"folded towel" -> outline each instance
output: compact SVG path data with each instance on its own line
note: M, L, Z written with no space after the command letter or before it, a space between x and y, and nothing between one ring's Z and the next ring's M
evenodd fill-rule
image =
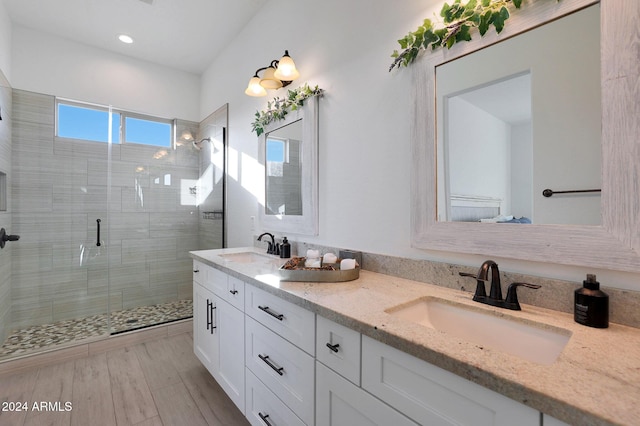
M323 263L336 263L337 261L337 257L335 254L331 253L325 253L323 257Z
M482 223L495 223L508 222L514 219L514 217L512 216L508 216L498 215L498 216L488 219L480 219L481 224Z
M355 268L356 266L356 260L354 259L343 259L340 264L340 269L343 270L350 270Z
M307 258L305 261L305 267L310 268L320 268L321 266L321 259L319 258Z

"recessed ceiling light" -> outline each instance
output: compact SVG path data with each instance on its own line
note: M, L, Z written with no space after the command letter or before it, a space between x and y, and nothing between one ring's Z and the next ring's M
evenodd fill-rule
M119 40L124 43L129 44L133 43L133 39L129 36L124 34L122 34L118 36L118 38Z

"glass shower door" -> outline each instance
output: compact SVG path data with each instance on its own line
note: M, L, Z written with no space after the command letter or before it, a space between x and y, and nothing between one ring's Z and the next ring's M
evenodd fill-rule
M188 131L197 132L197 123L180 120L167 120L121 111L121 141L119 145L113 144L110 177L110 205L108 223L110 255L109 281L111 334L115 334L192 317L192 263L188 251L198 249L198 213L196 197L190 189L196 185L198 174L198 154L191 144L178 144L175 135Z
M11 166L11 193L12 231L22 237L11 248L10 318L0 357L16 356L92 338L100 337L108 333L108 280L102 276L107 264L106 247L96 247L97 219L107 214L106 185L98 185L96 181L106 182L106 167L95 167L100 163L105 163L108 156L108 144L68 137L58 121L61 117L56 99L51 96L19 90L12 90L12 113L9 118L12 130ZM99 177L96 170L104 171Z

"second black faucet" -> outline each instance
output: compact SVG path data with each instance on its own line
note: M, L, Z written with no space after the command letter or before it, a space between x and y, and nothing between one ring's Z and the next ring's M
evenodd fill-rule
M497 263L491 260L486 260L481 266L477 275L461 272L458 274L461 276L475 278L477 281L477 285L473 300L484 304L514 310L521 310L517 295L517 287L521 286L533 289L538 289L542 286L520 282L515 282L509 285L506 298L502 300L502 292L499 271ZM491 284L489 296L486 296L485 283L489 281L489 271L491 271Z

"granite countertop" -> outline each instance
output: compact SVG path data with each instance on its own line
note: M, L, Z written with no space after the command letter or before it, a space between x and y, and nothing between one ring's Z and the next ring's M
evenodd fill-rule
M509 311L472 302L470 293L362 270L357 280L339 283L280 282L276 271L284 261L274 256L259 256L256 262L244 263L223 258L228 254L248 252L264 254L260 249L246 248L194 251L191 257L327 318L410 354L570 424L581 425L636 425L640 423L640 329L614 324L605 329L595 329L575 323L572 315L524 304L521 311ZM519 322L534 322L549 328L559 328L572 333L569 341L555 362L544 365L465 341L456 337L388 314L384 311L421 297L434 297L507 316Z

